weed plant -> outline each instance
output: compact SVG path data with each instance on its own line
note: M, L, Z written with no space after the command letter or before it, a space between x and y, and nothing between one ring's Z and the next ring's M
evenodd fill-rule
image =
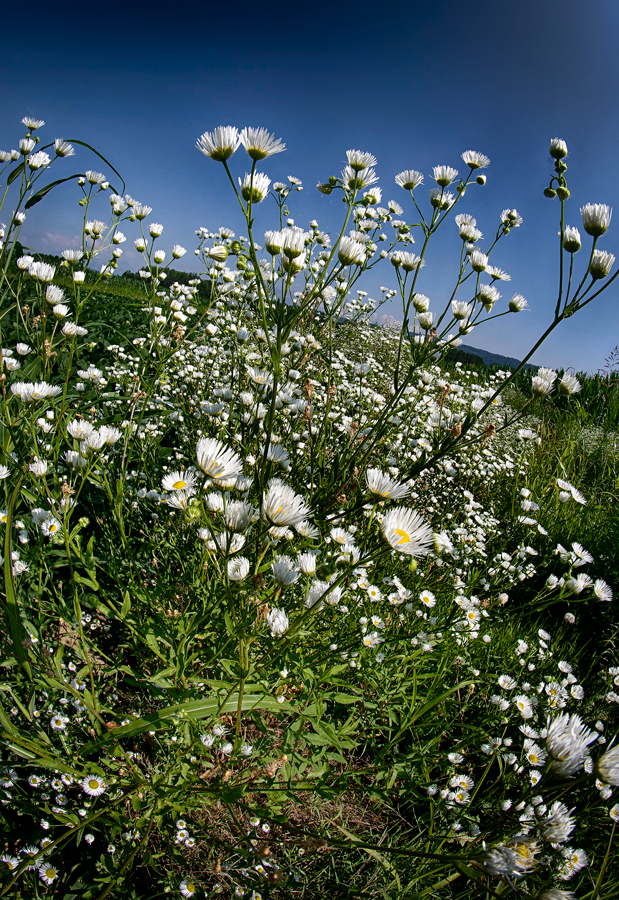
M579 379L541 368L534 377L443 362L473 326L526 308L520 293L502 307L499 288L511 279L493 261L520 220L517 210L504 209L488 254L479 251L477 221L460 209L466 192L483 188L488 160L481 152L462 153L466 176L437 165L427 202L421 173L407 169L394 179L409 207L383 200L371 154L351 149L345 170L317 186L324 195L339 191L345 203L342 229L332 238L313 220L306 231L289 218L299 178L274 183L256 166L285 150L282 142L262 129L219 128L197 141L201 152L220 166L245 217L246 233L197 231L201 278L165 279L185 248L162 249L164 228L128 193L114 169L115 188L98 170L50 180L75 148L62 140L40 146L41 121L26 118L18 150L0 153L7 217L0 254L2 395L0 430L4 589L0 697L0 818L3 844L0 896L154 900L161 896L456 898L517 896L547 900L611 900L619 888L616 846L619 680L612 598L617 558L601 533L615 515L616 454L578 419ZM565 318L581 311L611 280L612 255L596 246L611 222L608 207L588 204L581 215L592 242L580 265L580 232L565 224L567 147L551 141L556 174L545 192L560 203L560 289L554 318L531 352ZM83 240L55 265L23 249L20 236L26 214L65 180L78 187ZM459 244L453 296L441 312L420 289L427 245L438 228L455 220ZM144 261L137 294L121 291L114 274L126 235L128 229ZM385 266L394 284L376 303L357 284L375 265ZM380 328L369 321L383 301L397 296L403 304L402 328ZM248 153L249 174L232 175L235 152Z

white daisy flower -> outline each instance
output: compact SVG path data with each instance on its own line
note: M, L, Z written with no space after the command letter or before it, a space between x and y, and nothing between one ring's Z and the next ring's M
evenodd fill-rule
M95 775L89 775L82 780L81 785L84 792L90 796L96 797L102 795L106 789L106 784L102 777Z
M411 509L399 508L390 511L385 515L381 524L381 532L385 540L397 551L413 557L425 555L432 545L433 535L432 530L417 512Z
M165 475L162 479L162 489L166 491L177 491L194 488L196 484L196 474L194 469L190 468L184 471L178 470Z

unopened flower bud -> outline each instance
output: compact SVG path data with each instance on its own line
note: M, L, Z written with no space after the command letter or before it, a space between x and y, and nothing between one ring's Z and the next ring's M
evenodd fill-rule
M561 159L568 155L568 151L566 142L557 138L551 139L550 149L549 151L551 156L555 159Z
M509 303L509 310L512 312L520 312L528 307L528 303L526 299L520 294L515 294L512 298Z
M212 248L205 253L210 258L222 262L226 260L229 254L228 250L224 245L219 245ZM240 244L239 249L240 251Z
M415 294L413 301L413 306L417 312L426 312L429 308L430 303L430 299L426 295L420 294Z
M571 395L577 393L582 390L582 385L576 377L568 373L565 373L558 384L559 393L563 395Z
M595 250L590 265L589 272L594 280L600 279L608 276L615 260L614 255L605 251Z
M594 237L598 237L605 233L609 226L612 212L609 206L604 204L592 204L590 203L581 208L581 213L585 230L588 234Z
M574 227L568 226L565 230L563 236L563 247L566 252L573 253L581 249L581 237L578 229Z

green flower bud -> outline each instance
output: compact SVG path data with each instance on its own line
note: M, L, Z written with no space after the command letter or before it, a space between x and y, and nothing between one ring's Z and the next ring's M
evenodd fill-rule
M553 188L549 187L544 190L544 196L551 199L557 196L557 193Z
M558 198L563 201L569 198L570 192L568 188L563 186L559 186L556 191Z
M560 160L565 157L568 153L568 149L566 143L562 140L554 137L551 141L549 152L552 157L557 160Z
M186 524L190 524L200 520L202 515L199 502L194 500L190 503L185 512L185 520Z

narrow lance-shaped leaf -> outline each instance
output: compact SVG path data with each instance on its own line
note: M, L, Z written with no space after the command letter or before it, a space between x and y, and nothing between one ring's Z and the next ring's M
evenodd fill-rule
M11 542L13 513L16 501L19 494L22 479L20 477L14 489L9 502L5 527L4 554L4 574L7 617L15 656L30 679L32 679L32 670L22 643L28 636L22 624L18 608L13 578L12 559L12 546Z
M7 185L12 184L23 172L25 168L25 162L23 162L10 172L7 178Z
M192 701L167 707L115 729L100 741L90 744L83 748L82 753L86 755L99 749L102 744L107 744L113 739L131 738L148 731L156 731L170 726L176 719L183 718L197 720L211 716L220 716L225 713L237 712L238 706L238 694L234 694L222 705L218 698L209 698L204 700ZM277 702L277 698L267 695L247 694L242 697L241 709L245 712L255 709L290 712L290 705Z
M25 210L28 210L38 203L55 187L61 184L84 176L79 174L75 174L65 178L57 180L46 185L41 188L29 198L25 205Z
M122 183L122 193L124 194L126 189L126 185L124 180L116 168L105 157L89 144L80 140L74 139L66 139L71 143L80 145L85 147L91 151L110 167L115 174L119 177ZM110 185L113 191L117 193L113 185Z

